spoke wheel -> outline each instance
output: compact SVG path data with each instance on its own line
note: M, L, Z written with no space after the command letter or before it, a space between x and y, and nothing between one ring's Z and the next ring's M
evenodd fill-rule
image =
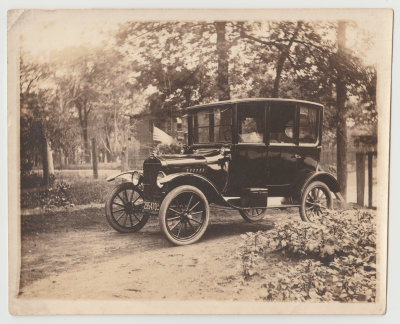
M302 196L302 201L300 209L300 214L303 221L313 222L329 210L333 208L333 202L331 194L329 189L326 184L322 182L317 181L313 182L306 187Z
M250 208L252 209L239 210L240 214L243 218L245 220L248 222L256 222L262 220L266 216L267 212L267 210L262 208Z
M198 189L192 186L185 185L176 188L167 194L160 207L159 220L161 229L168 240L176 245L186 245L191 244L199 240L203 235L208 225L209 219L209 207L208 202L204 194Z
M125 182L115 187L108 197L106 203L105 210L106 208L106 218L111 227L120 232L124 233L135 232L139 230L148 222L149 214L143 212L143 199L142 192L130 182Z

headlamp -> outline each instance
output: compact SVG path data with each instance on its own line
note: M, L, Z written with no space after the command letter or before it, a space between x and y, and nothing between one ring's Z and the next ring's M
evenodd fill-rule
M162 171L158 172L157 176L156 183L159 188L162 188L164 184L160 183L160 180L166 176L167 175L163 172Z
M136 170L132 175L132 183L136 186L138 185L140 176L138 172Z

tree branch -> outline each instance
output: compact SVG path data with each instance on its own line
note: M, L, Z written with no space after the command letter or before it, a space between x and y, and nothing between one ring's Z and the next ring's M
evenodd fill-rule
M265 41L248 34L244 31L242 25L240 28L240 36L243 38L247 38L254 41L267 46L274 46L281 50L281 44L275 41Z

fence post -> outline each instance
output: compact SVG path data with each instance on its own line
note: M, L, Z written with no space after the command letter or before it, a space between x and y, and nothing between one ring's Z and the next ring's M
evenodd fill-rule
M357 152L356 155L356 173L357 193L357 204L361 206L364 206L364 202L365 182L365 153Z
M369 152L367 153L368 157L368 207L371 208L372 208L372 198L373 180L373 152Z
M92 138L92 152L93 170L93 175L94 179L98 179L98 158L97 151L96 142L95 138Z

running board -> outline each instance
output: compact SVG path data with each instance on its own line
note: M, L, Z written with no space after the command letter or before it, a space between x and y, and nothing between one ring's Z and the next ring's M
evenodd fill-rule
M224 197L222 198L226 201L233 200L237 200L241 198L242 197Z
M277 209L286 208L297 207L301 207L301 205L290 205L287 204L283 205L275 205L265 207L268 209L279 208Z
M273 209L280 208L286 208L297 207L301 207L301 205L291 204L285 204L281 205L273 205L265 207L256 207L259 208ZM223 199L227 202L231 200L237 200L241 198L242 197L223 197ZM234 206L242 209L249 209L252 207L244 207Z

